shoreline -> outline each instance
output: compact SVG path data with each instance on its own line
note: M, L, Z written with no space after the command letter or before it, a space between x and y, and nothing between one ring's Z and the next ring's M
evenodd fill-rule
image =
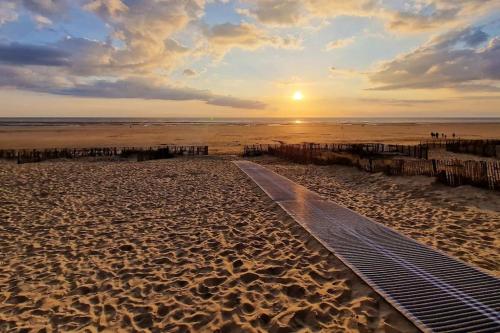
M144 147L166 145L177 145L188 146L208 145L211 153L232 154L242 153L243 145L260 144L316 142L329 143L348 142L352 143L373 142L405 144L414 144L430 139L430 132L446 133L450 139L455 132L457 138L468 139L484 139L497 137L500 132L500 123L456 123L450 124L440 123L418 124L383 124L385 125L306 123L281 125L265 124L185 124L156 124L152 125L136 124L107 124L91 125L21 126L0 126L0 149L13 149L107 147Z

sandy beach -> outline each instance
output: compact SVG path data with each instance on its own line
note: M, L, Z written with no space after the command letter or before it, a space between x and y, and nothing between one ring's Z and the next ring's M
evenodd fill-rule
M227 159L216 157L182 158L142 163L109 161L59 161L20 165L0 163L0 215L4 221L0 226L0 331L58 331L243 332L304 332L321 330L327 332L412 332L417 329L318 243L307 234Z
M210 156L139 162L113 157L47 161L40 163L18 165L13 162L0 162L0 332L84 331L89 332L316 332L415 332L419 330L304 230L231 162L245 143L261 143L341 140L355 138L352 142L374 141L410 143L425 139L429 129L439 127L447 134L460 128L470 137L492 137L500 124L398 124L375 126L353 125L342 135L343 125L324 124L268 125L185 125L176 126L158 125L148 127L133 125L33 126L0 128L0 148L123 146L145 146L166 143L189 144L210 144ZM370 174L351 167L300 165L269 157L255 157L251 159L331 200L493 275L500 277L500 196L498 192L466 186L455 188L439 184L431 177L390 177L380 173ZM456 154L440 149L430 151L431 158L485 159L474 155Z
M311 0L0 0L0 333L118 332L175 333L500 333L500 1L474 0L343 1Z
M443 133L450 137L455 133L457 137L472 139L491 138L497 137L500 132L500 122L480 123L380 123L376 124L292 123L286 124L275 123L271 124L122 124L73 124L34 126L5 126L0 124L0 149L71 147L142 146L153 146L165 144L188 145L209 145L211 153L240 154L245 144L275 144L279 142L293 143L310 142L324 143L343 142L376 142L410 144L417 144L422 140L429 140L431 132Z

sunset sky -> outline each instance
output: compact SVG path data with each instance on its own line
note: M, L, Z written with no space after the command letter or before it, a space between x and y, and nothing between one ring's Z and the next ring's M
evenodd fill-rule
M329 117L500 116L500 0L419 0L415 1L383 0L336 1L332 0L80 0L0 0L0 116L101 116L252 117Z

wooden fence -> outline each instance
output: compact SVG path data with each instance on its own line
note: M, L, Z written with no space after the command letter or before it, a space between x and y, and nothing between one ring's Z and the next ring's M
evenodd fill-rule
M460 153L471 154L488 157L493 157L500 158L500 140L453 140L446 142L446 150L451 152Z
M368 172L383 172L390 175L407 176L423 175L426 176L437 177L439 181L452 186L471 185L493 189L500 190L500 161L473 161L451 160L404 159L387 157L362 155L349 152L337 152L324 150L308 149L308 146L292 145L271 145L262 150L257 150L255 146L249 146L246 150L252 152L258 151L262 154L268 154L287 159L297 163L309 163L322 165L337 164L355 166Z
M336 152L341 153L345 152L362 156L374 156L378 155L385 156L403 156L424 159L428 159L428 147L424 145L396 145L377 143L349 144L346 143L332 144L303 143L305 144L287 144L265 145L248 145L244 147L243 156L257 156L278 150L287 150L291 149L296 152L311 154L321 152Z
M65 148L59 149L55 148L51 149L35 150L37 149L30 150L26 149L20 150L0 150L0 158L11 160L16 160L18 164L40 162L46 160L61 158L66 158L70 159L82 157L109 157L116 156L124 158L137 157L137 161L144 161L148 160L168 158L181 155L208 155L208 146L160 146L147 148L137 147L109 147L87 148Z
M426 146L429 148L444 148L448 151L456 153L470 154L482 156L487 157L493 157L500 158L500 140L470 140L458 139L446 140L448 139L441 140L438 139L434 140L430 140L421 142L421 146Z

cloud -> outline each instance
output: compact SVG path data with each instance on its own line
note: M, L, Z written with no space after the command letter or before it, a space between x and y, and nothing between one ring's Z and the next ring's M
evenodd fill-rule
M261 102L236 98L229 96L217 95L212 93L207 90L200 90L191 88L179 87L173 87L156 83L152 83L148 80L136 80L126 79L128 80L110 81L104 81L100 80L89 84L80 84L70 88L51 91L51 93L64 95L105 98L127 98L150 99L177 101L197 100L206 102L207 104L228 107L246 109L263 109L266 105Z
M128 12L128 7L120 0L90 0L84 7L85 9L95 13L99 16L105 19L117 17L120 14Z
M304 82L300 77L296 76L292 76L292 77L285 79L277 80L273 82L278 86L284 87L291 86L303 85L304 83Z
M343 76L344 77L365 77L366 73L357 70L351 69L344 69L331 66L329 69L330 75L333 77Z
M371 104L378 104L394 106L399 106L404 107L427 104L434 104L438 103L445 102L445 100L431 99L401 99L379 98L360 98L356 100L358 101Z
M13 43L9 44L0 44L0 63L8 63L21 66L26 65L55 66L64 67L67 74L83 76L105 75L112 76L120 76L134 74L150 74L153 67L152 62L140 63L142 62L125 62L119 61L123 51L112 46L110 42L103 42L91 40L83 38L73 38L67 37L57 42L44 45L37 45ZM161 64L165 65L168 58L171 62L178 55L189 51L174 40L170 39L165 42L165 48L162 54L167 58L162 60Z
M180 44L178 41L169 38L164 42L165 46L165 50L166 52L175 53L187 53L189 50L189 48Z
M463 90L497 90L500 79L500 37L493 37L485 44L489 36L477 27L470 27L465 29L444 34L434 38L427 43L413 51L381 65L379 69L369 75L371 81L380 85L373 90L385 90L410 88L414 89L437 88L451 88Z
M45 17L55 17L60 15L65 12L69 9L69 2L66 0L21 0L22 5L27 9L33 13L38 14Z
M0 3L0 26L8 22L14 21L17 20L18 16L16 9L16 5L15 2L11 1L3 1L1 2Z
M31 14L34 21L39 28L44 27L51 24L52 22L51 18L57 19L61 19L68 10L70 6L68 0L2 0L0 3L0 25L8 22L17 20L20 8L24 8Z
M41 71L30 68L24 68L4 66L0 66L0 88L15 88L50 94L83 97L106 98L121 98L150 99L176 101L201 101L211 105L245 109L264 109L267 105L262 102L215 94L207 90L202 90L185 87L175 87L150 79L129 78L115 81L101 80L96 80L89 82L82 82L70 79L66 76L45 69Z
M307 10L316 16L325 17L330 17L344 15L363 16L370 15L375 15L377 11L381 8L379 1L375 0L354 0L342 1L320 0L306 0L303 2Z
M214 55L222 56L232 48L238 48L252 50L265 46L270 46L278 48L299 48L302 41L294 37L290 37L274 36L270 35L265 31L252 24L244 23L237 24L227 23L216 25L204 29L204 34L208 42L208 48Z
M279 26L293 26L305 24L315 18L326 18L343 15L373 15L376 8L376 0L361 0L343 1L321 0L260 0L254 1L246 0L250 7L239 11L240 13L253 18L264 24Z
M355 39L354 37L349 37L351 38L340 39L333 41L327 44L325 48L328 51L335 50L333 49L343 48L354 43Z
M197 73L193 70L188 68L183 71L183 75L185 76L192 77L197 76Z
M0 64L0 88L14 88L42 92L49 92L49 90L55 87L59 88L64 87L72 87L75 83L73 78L66 75L60 71L59 67L47 67L43 66L29 67L20 67Z
M301 0L259 0L253 3L256 4L249 9L242 9L238 10L238 13L252 17L258 20L259 22L272 25L292 25L300 23L307 20L304 7Z
M416 31L433 29L437 26L441 26L455 19L460 11L460 7L454 7L441 10L435 10L428 14L424 14L420 12L394 12L387 25L391 30L410 31Z
M261 0L253 1L247 0L249 8L240 9L239 12L255 19L261 23L276 26L295 26L309 23L313 18L330 18L344 15L377 17L384 21L388 29L409 32L443 28L446 25L457 25L469 19L490 11L500 9L499 1L489 0L413 0L400 4L375 0L347 0L343 1L321 0Z
M183 30L190 22L198 20L203 14L204 0L174 0L160 1L152 0L132 1L110 0L92 0L87 2L84 8L100 17L110 28L112 37L125 45L122 49L113 52L111 62L118 63L124 68L143 70L154 70L160 68L167 69L176 63L180 54L187 53L188 49L172 38L174 34Z
M477 100L481 101L490 100L500 100L500 95L480 95L474 96L461 96L456 99L467 100Z
M51 66L59 67L69 75L81 75L79 76L122 74L126 73L129 69L124 65L113 61L113 57L118 51L112 47L109 43L105 43L82 38L71 38L67 37L57 42L45 45L22 44L16 43L4 44L0 44L0 63L9 64L19 66Z
M54 47L31 45L27 45L15 43L9 44L0 44L0 63L3 63L17 65L30 65L53 66L69 66L69 54L66 52Z
M62 0L8 0L0 2L0 24L16 19L17 11L24 10L30 14L33 21L40 27L63 21L71 10L77 7L94 14L104 22L109 32L106 41L67 37L55 42L39 45L12 43L0 44L0 86L60 95L112 98L136 98L170 100L198 100L213 105L260 110L266 106L262 102L215 94L208 91L173 86L163 81L157 81L179 66L185 66L183 60L201 55L204 51L215 57L220 57L234 47L253 50L266 45L287 48L296 47L299 41L291 37L272 36L266 31L253 25L243 23L238 25L225 24L200 28L200 21L204 13L205 0L80 0L76 1ZM185 38L191 46L182 44L178 38L186 33L187 28L196 33ZM194 76L198 74L193 69L186 69L183 75Z
M66 38L54 44L54 46L61 50L64 50L70 54L70 62L66 69L69 74L81 76L106 75L126 75L141 68L137 64L132 65L125 63L120 63L115 59L116 55L120 51L116 49L109 42L102 42L81 38Z
M213 95L205 102L212 105L223 106L235 108L246 109L262 109L266 108L266 104L260 101L248 100L241 99L230 96Z
M36 14L37 15L33 15L33 20L37 26L38 29L42 29L51 25L52 25L53 21L48 18L44 16Z
M495 0L463 0L459 1L451 0L431 0L422 2L418 1L410 2L406 9L401 11L391 11L387 12L388 16L387 26L389 29L409 32L436 29L441 29L445 26L450 25L457 27L467 21L490 11L500 9L500 5Z

